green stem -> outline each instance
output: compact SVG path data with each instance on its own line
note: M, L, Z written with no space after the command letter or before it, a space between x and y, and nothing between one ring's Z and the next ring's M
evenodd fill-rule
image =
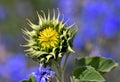
M57 82L62 82L62 78L63 80L62 76L61 63L62 62L60 62L56 63L56 65L57 71L56 69L57 73L58 78L57 76Z
M53 65L52 68L56 73L55 78L57 82L62 82L62 80L61 75L62 77L61 68L61 63L58 61L51 61L53 62L52 65Z
M57 69L55 69L56 73L56 77L55 77L57 81L58 82L64 82L64 72L66 65L69 55L69 53L66 53L66 55L63 65L61 65L61 59L57 61L55 61L53 62L54 66L53 67Z
M66 70L65 69L67 62L68 58L70 53L66 53L66 56L64 62L62 69L62 70Z
M64 82L64 75L65 69L67 62L69 55L69 53L66 53L66 55L62 68L61 66L62 74L62 81Z

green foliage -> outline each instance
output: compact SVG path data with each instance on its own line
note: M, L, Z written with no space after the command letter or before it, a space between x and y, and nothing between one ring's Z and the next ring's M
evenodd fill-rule
M73 82L81 82L79 81L86 82L90 82L88 81L92 82L90 81L95 82L101 82L105 81L101 74L111 71L112 69L118 66L119 65L115 62L113 60L102 57L96 56L87 56L89 57L78 58L76 59L76 63L78 66L79 67L75 69L73 73L73 76L71 80Z
M20 82L36 82L35 77L32 75L30 75L28 80L23 80Z
M83 66L76 68L73 74L73 79L76 81L74 82L79 81L98 81L96 82L101 81L101 82L105 81L103 77L101 76L99 72L96 71L93 67L89 66Z
M98 71L102 73L105 73L110 71L114 68L118 66L118 63L117 63L110 59L102 58L104 57L94 56L87 56L89 57L82 58L78 58L76 61L77 65L80 66L92 66L93 67Z

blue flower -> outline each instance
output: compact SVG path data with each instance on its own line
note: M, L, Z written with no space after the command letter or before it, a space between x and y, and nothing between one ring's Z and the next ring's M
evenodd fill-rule
M118 25L115 19L116 18L109 18L111 17L108 18L103 22L102 27L102 33L107 37L105 38L110 38L115 36L118 32L119 30Z
M34 74L32 75L36 77L37 82L50 82L48 81L52 78L54 78L55 72L51 71L50 72L50 67L48 66L45 68L43 68L43 64L40 64L39 70L36 72L31 73Z
M88 2L87 4L83 6L83 10L82 15L83 19L87 19L84 21L91 21L91 20L96 21L96 19L102 16L106 16L111 15L112 10L111 12L112 8L108 7L110 6L104 2ZM88 15L88 13L89 13L89 14ZM89 20L88 20L88 19L89 19Z
M58 6L62 11L63 12L67 14L71 14L74 7L74 0L62 0L58 1L58 5L57 3Z
M7 71L8 69L9 74L9 78L11 81L11 82L15 81L16 82L24 78L25 76L24 75L26 74L24 74L26 70L26 60L24 55L22 54L16 54L12 56L7 60L6 67ZM13 79L13 77L14 77L14 78Z
M24 79L26 71L27 71L26 68L26 60L24 55L22 54L17 54L13 55L7 58L4 64L0 64L0 77L4 78L9 80L9 82L18 82L20 80Z

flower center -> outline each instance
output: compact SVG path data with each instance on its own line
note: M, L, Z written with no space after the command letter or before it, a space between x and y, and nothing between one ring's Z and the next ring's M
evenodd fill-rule
M39 32L39 36L38 39L40 43L42 48L47 48L56 47L54 46L58 45L59 39L59 35L57 31L54 29L49 27L47 28L46 28L43 30Z

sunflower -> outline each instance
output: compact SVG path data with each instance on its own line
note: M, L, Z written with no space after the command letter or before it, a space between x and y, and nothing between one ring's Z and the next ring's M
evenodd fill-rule
M43 13L43 16L42 16L37 13L38 15L39 22L38 25L34 24L29 20L28 19L28 23L32 29L31 31L30 31L26 29L23 30L23 32L27 37L25 38L26 42L26 44L22 46L27 47L27 49L25 51L27 55L31 57L35 60L39 62L46 63L50 62L48 61L53 59L57 60L57 59L62 57L65 54L63 53L70 52L74 52L72 48L72 45L73 39L77 31L77 29L70 30L72 29L70 28L74 26L74 24L73 24L69 26L66 25L66 22L64 22L64 16L63 19L61 21L59 20L60 16L60 13L58 8L58 13L56 16L56 12L53 8L53 12L52 17L50 17L51 15L49 11L48 10L48 14L47 18L45 14L42 10L41 12Z

